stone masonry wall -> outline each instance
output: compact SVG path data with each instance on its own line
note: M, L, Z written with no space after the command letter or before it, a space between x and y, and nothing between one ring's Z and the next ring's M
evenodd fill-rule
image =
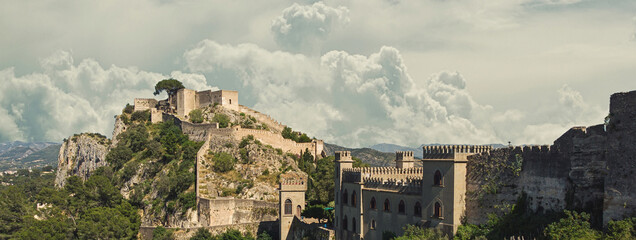
M255 118L260 122L265 123L269 128L274 130L278 132L282 132L282 130L287 126L280 123L268 115L259 112L242 105L239 105L239 108L240 112L244 113L251 116Z
M198 207L199 223L203 226L216 226L233 224L252 223L258 222L277 221L278 204L269 202L253 200L228 198L224 199L213 199L199 198Z

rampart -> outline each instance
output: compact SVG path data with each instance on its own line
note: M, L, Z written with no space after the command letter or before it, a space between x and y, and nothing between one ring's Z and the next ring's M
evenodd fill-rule
M272 221L276 221L278 217L277 215L279 210L277 203L246 199L237 199L231 198L221 199L216 199L198 198L198 215L199 223L203 226L218 226L234 224L256 223Z
M239 105L239 108L240 112L244 113L253 117L259 121L260 122L264 123L270 128L278 132L282 132L282 130L287 126L280 123L268 115L259 112L242 105Z
M333 230L325 228L318 223L310 224L306 223L302 221L295 217L290 226L289 235L291 239L303 239L326 240L330 240L335 239L335 233Z
M154 99L140 98L135 98L134 101L134 111L141 111L148 110L152 108L155 108L158 103L158 101Z

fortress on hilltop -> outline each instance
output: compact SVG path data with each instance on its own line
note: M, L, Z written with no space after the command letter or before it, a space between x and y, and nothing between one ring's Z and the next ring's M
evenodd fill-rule
M567 209L591 213L591 225L599 227L606 226L610 220L620 220L632 216L636 210L636 174L636 92L616 93L611 96L609 114L603 124L587 127L574 127L567 131L550 146L512 146L496 149L489 146L450 145L432 146L423 146L423 160L414 160L412 152L396 152L395 167L369 167L355 168L349 151L335 152L335 217L334 226L336 239L382 239L384 233L403 234L403 227L408 224L441 229L452 237L462 223L485 224L490 213L501 214L506 211L499 210L517 203L518 199L523 199L525 210L532 214L541 214L549 212L560 212ZM422 161L422 167L414 167L414 161Z

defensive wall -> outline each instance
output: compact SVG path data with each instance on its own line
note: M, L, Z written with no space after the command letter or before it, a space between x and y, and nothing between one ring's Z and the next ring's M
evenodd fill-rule
M286 125L284 125L267 115L254 110L242 105L239 105L239 111L253 117L260 122L265 123L268 127L277 131L278 132L282 132Z
M311 224L304 222L297 218L293 218L289 232L289 239L302 239L325 240L330 240L335 239L335 234L334 230L323 227L321 223L315 223Z
M278 233L278 221L267 221L269 222L246 223L235 224L204 227L182 228L175 228L167 227L165 228L174 231L173 235L175 240L187 240L193 237L200 228L204 228L211 232L213 236L214 235L222 234L223 233L230 229L234 229L239 231L244 234L249 232L253 236L257 236L258 233L263 232L267 232L273 239L277 239ZM154 226L141 226L139 231L140 233L140 238L144 240L149 240L153 239L153 232L156 227Z
M199 223L203 226L217 226L248 223L256 223L272 221L276 221L278 217L277 215L279 210L277 203L247 199L224 198L210 199L198 197L198 207L197 205Z

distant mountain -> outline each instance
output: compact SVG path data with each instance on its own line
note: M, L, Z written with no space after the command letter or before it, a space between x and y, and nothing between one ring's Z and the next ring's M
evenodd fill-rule
M387 153L394 153L397 151L413 151L414 153L414 157L417 158L421 159L423 156L423 151L422 147L425 146L431 146L444 145L436 143L432 144L423 144L416 148L403 146L392 144L384 143L380 143L382 144L378 144L370 146L369 148L382 152ZM500 144L486 144L491 146L494 148L501 148L506 147L506 145Z
M359 158L363 162L375 167L384 166L393 166L395 158L395 153L382 152L374 149L368 148L349 148L336 145L332 144L325 143L324 148L325 153L330 156L333 156L335 151L350 151L353 157Z
M59 151L61 144L50 142L29 142L31 143L16 141L12 142L0 143L0 171L9 170L14 170L24 168L38 168L46 166L51 166L55 168L57 167L57 160Z

